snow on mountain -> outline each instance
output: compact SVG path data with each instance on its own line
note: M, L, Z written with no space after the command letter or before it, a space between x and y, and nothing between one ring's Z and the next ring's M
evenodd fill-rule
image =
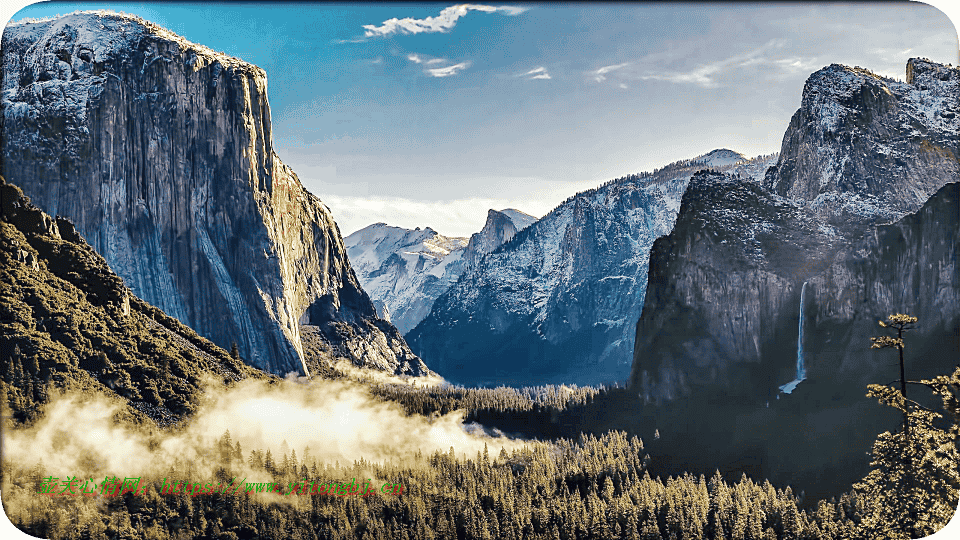
M806 380L792 395L854 396L848 404L855 409L859 390L890 372L862 342L876 330L876 320L890 313L912 313L925 321L911 339L918 349L912 369L928 371L921 378L950 369L956 357L943 345L955 341L958 316L957 227L957 182L960 177L960 125L957 121L960 69L913 58L907 62L906 83L882 77L860 68L831 64L808 77L800 105L784 135L779 161L768 169L761 184L744 183L732 175L708 170L694 176L688 185L672 233L656 241L650 253L650 274L642 314L637 324L632 386L651 403L675 402L698 395L722 396L739 406L753 400L757 406L779 394L783 381ZM819 402L811 397L803 407Z
M633 327L643 303L650 246L656 238L671 232L686 185L693 173L708 167L729 172L742 181L758 185L766 168L777 160L775 155L744 161L739 153L720 150L695 159L676 162L654 172L624 177L575 195L479 261L476 270L464 276L435 302L431 314L406 336L413 349L427 356L444 376L459 383L532 384L563 381L584 384L627 379L633 347Z
M515 209L506 209L498 211L506 216L513 222L518 232L535 222L538 218L535 217Z
M710 167L718 167L732 165L747 160L746 156L738 152L727 149L718 149L697 157L692 159L692 161L701 163Z
M381 223L373 224L350 235L345 239L348 255L364 289L371 297L382 317L388 317L403 334L416 326L429 312L435 299L452 285L481 258L537 219L514 208L500 211L490 210L484 229L468 238L443 236L430 228L405 229Z

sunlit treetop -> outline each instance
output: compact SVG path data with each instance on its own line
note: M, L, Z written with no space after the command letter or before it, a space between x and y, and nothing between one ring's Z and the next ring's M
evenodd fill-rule
M912 316L898 313L887 316L888 322L878 321L878 324L882 327L904 328L906 325L916 323L919 318Z
M870 338L872 342L871 348L875 348L902 347L903 345L903 340L899 338L895 338L888 336L883 336L879 337L872 337Z

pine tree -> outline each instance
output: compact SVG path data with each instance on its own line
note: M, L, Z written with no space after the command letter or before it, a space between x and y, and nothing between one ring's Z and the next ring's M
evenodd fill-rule
M881 327L897 329L897 338L886 336L871 338L873 348L897 348L900 356L900 388L874 384L870 385L867 396L877 398L881 403L899 409L903 414L903 426L900 432L893 434L886 432L879 435L873 447L870 473L853 488L862 494L867 506L861 526L868 536L885 536L891 538L917 538L931 534L944 525L953 515L960 491L960 475L957 471L958 454L953 433L957 432L955 413L951 409L955 400L955 393L951 392L948 377L940 381L947 384L939 385L933 381L919 381L936 391L946 388L948 396L944 396L944 406L954 419L954 425L946 432L933 423L940 415L906 397L906 384L915 382L906 380L903 357L903 332L910 329L918 318L900 314L888 316L888 323L880 322Z
M264 458L263 465L264 469L273 474L275 465L272 456L270 449L268 449Z
M889 336L871 337L870 339L872 343L871 348L888 348L897 347L899 354L899 358L901 393L905 401L907 398L907 393L906 388L907 380L905 376L904 357L903 352L904 348L903 333L908 330L913 329L913 325L919 320L915 317L898 313L893 315L888 316L888 324L882 321L878 321L879 325L884 328L891 328L897 330L897 337L893 338ZM909 424L909 417L906 406L903 410L903 429L906 436L909 440L910 435Z

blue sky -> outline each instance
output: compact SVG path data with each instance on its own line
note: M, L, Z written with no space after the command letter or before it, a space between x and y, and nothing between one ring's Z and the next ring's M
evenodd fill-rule
M12 18L45 17L85 9L111 9L139 15L194 41L254 63L267 71L276 151L310 189L331 207L344 235L378 220L405 227L430 226L447 235L467 235L481 228L488 208L512 207L540 216L576 192L614 178L725 147L753 155L778 151L784 130L800 102L803 83L812 72L831 63L858 65L902 80L906 60L915 55L958 65L957 34L949 19L936 9L919 3L849 4L662 4L479 4L457 7L447 4L169 3L47 2L27 6Z

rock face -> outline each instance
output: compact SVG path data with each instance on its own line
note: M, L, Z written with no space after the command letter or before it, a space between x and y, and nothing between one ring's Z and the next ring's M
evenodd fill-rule
M806 202L809 209L831 221L890 222L916 210L943 185L960 177L958 129L960 125L960 69L912 58L906 67L906 82L899 82L878 76L866 70L833 64L812 74L805 84L801 105L792 118L783 140L780 160L765 178L764 186L777 194Z
M482 257L513 237L516 233L535 221L534 217L514 209L498 211L490 209L483 229L469 238L446 237L429 228L411 230L379 223L371 225L344 238L350 260L365 291L369 293L381 316L389 318L401 332L406 333L417 325L430 311L435 300L455 283L463 273L471 271Z
M484 226L480 232L471 235L463 256L467 271L474 269L483 257L511 239L519 232L537 221L535 217L514 209L506 209L499 211L490 209Z
M8 26L3 35L2 173L48 213L67 216L138 296L159 307L224 348L236 342L242 357L253 365L275 373L304 372L299 324L346 323L356 330L346 339L331 331L329 338L355 340L372 333L379 337L373 305L361 289L349 265L340 234L326 206L302 187L294 173L274 154L265 73L257 67L191 43L155 25L132 16L87 11L47 21ZM397 335L387 339L397 347L374 351L355 363L387 366L398 372L418 373L426 368Z
M802 104L785 135L779 162L768 171L762 185L742 182L722 174L701 173L688 185L674 230L652 246L646 302L637 324L631 384L650 402L664 403L694 394L715 393L754 403L780 398L778 387L796 377L798 322L803 308L806 379L795 391L860 397L867 382L887 382L897 377L869 346L868 337L883 334L876 321L896 312L919 315L919 328L908 337L911 379L946 371L955 363L960 322L960 281L957 263L957 180L960 176L956 112L960 69L911 59L906 84L883 79L861 69L832 65L812 75L805 86ZM805 303L800 307L802 283L807 282Z
M883 334L876 321L894 313L908 313L919 318L917 328L907 334L905 341L909 351L908 378L913 379L948 372L957 362L957 354L960 349L960 265L957 260L960 246L960 183L955 181L943 187L917 211L891 224L871 227L858 246L841 253L825 271L810 279L808 286L819 292L815 301L808 305L807 312L813 323L809 334L819 337L812 344L820 349L820 358L809 367L812 376L831 377L835 372L845 379L887 382L890 377L889 362L878 361L878 352L863 347L862 336Z
M697 158L671 164L658 171L616 179L596 189L577 194L480 260L475 271L465 275L435 302L431 314L406 336L413 350L429 361L446 378L465 384L537 384L566 382L589 384L627 379L633 350L633 325L644 302L649 251L654 239L671 231L685 185L695 171L709 167L750 175L755 184L775 158L771 156L745 161L743 156L729 150L719 150Z

